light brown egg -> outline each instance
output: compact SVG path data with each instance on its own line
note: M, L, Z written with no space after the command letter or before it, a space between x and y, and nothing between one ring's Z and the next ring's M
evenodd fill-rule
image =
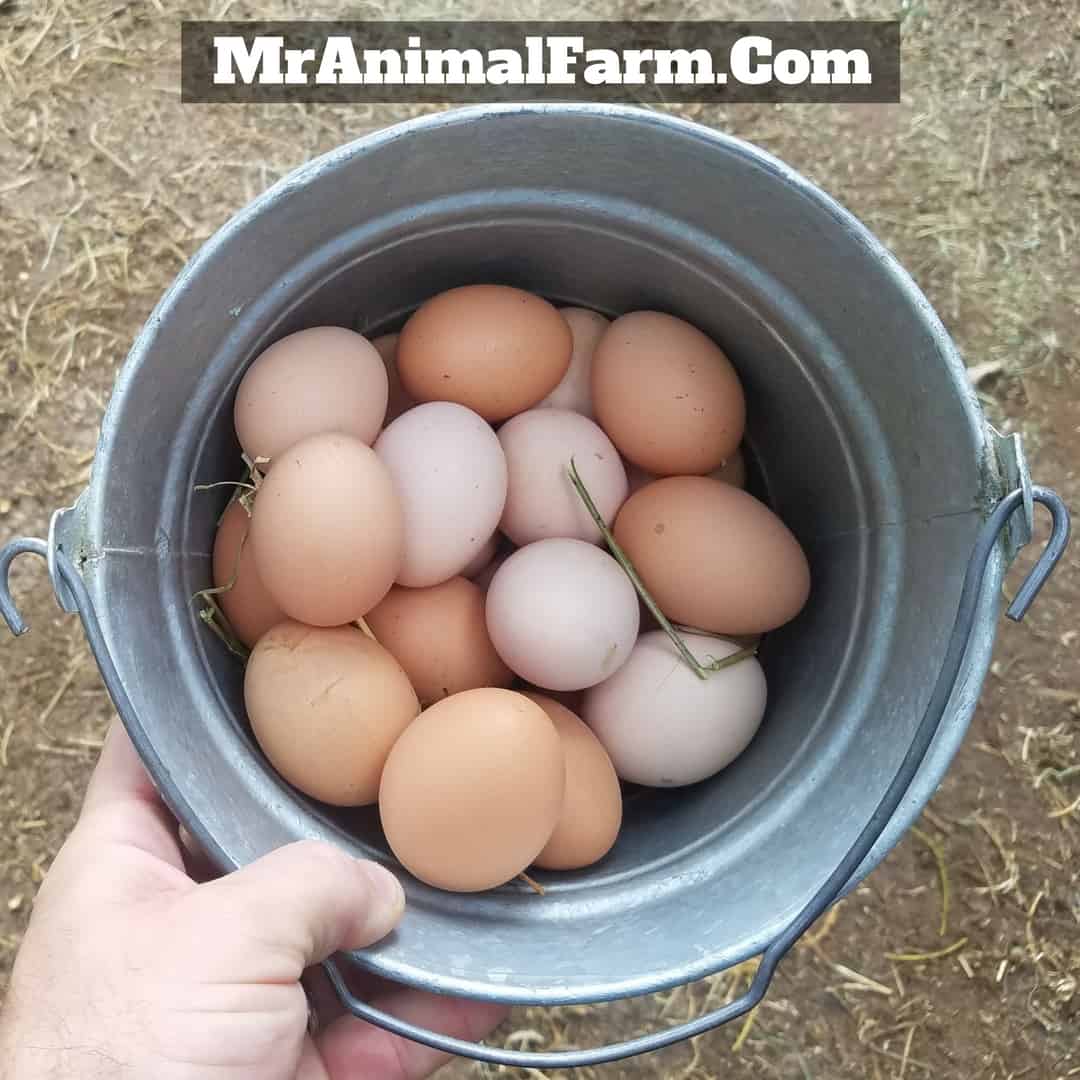
M470 892L492 888L511 880L532 863L550 839L562 811L565 779L564 755L560 737L544 710L521 694L503 689L474 689L449 697L428 708L406 729L392 749L383 772L379 796L380 817L389 846L406 869L427 884L453 891Z
M739 445L745 425L745 400L737 374L723 351L703 333L681 319L655 311L637 311L620 317L605 331L594 351L592 367L592 395L595 417L622 454L634 464L658 476L707 473L719 466Z
M667 477L643 487L625 502L616 520L614 534L662 611L674 622L719 634L755 634L773 629L792 619L806 603L810 586L809 567L799 543L780 519L759 500L732 485L706 477Z
M236 635L242 643L250 648L268 630L286 617L264 586L256 568L249 533L251 518L242 505L234 500L224 512L215 537L212 561L212 575L215 589L231 583L231 587L217 594L215 598Z
M561 816L548 843L535 861L535 866L550 870L571 870L588 866L602 858L615 843L622 820L622 796L618 777L606 750L591 729L574 713L553 699L539 694L527 693L527 697L543 708L553 723L562 741L566 765L565 793Z
M259 576L273 599L289 617L316 626L338 626L363 616L385 596L401 568L404 546L403 514L390 475L373 450L356 439L339 433L311 436L279 456L256 495L250 535Z
M542 298L515 288L496 285L477 285L455 288L426 301L406 323L398 344L398 367L405 391L418 402L448 401L467 406L490 422L501 421L538 403L557 386L569 368L573 340L569 326L556 309Z
M339 806L367 805L376 801L383 767L393 744L419 712L418 700L404 672L390 654L355 627L315 628L287 620L260 638L248 662L244 686L246 708L256 739L273 766L289 783L316 799Z
M238 387L234 407L234 421L240 445L251 458L273 458L288 447L309 436L326 432L342 432L370 445L382 426L387 407L388 387L386 369L376 349L364 336L342 327L326 326L303 330L287 336L263 351L251 364Z
M464 690L488 686L509 687L514 677L499 657L488 635L484 610L484 591L465 577L455 577L439 585L415 589L395 585L383 600L367 614L366 621L377 639L403 667L424 706Z
M388 379L388 401L384 423L385 427L404 412L413 407L416 403L403 388L397 366L397 350L399 338L398 333L384 334L372 340L372 344L384 362Z

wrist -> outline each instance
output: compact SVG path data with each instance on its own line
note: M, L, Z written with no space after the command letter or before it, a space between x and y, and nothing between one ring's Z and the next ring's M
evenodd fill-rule
M45 1009L35 1009L32 1002L20 994L16 986L12 985L0 1010L0 1080L121 1080L124 1074L123 1065L99 1046L80 1041L67 1025L45 1014Z

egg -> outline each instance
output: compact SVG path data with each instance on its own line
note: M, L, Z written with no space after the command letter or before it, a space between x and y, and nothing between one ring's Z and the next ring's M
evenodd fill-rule
M301 441L281 454L259 488L254 505L250 535L258 575L272 598L289 617L314 626L335 626L350 622L367 613L389 590L401 566L404 548L404 517L391 477L372 449L355 438L340 434L321 434Z
M542 707L514 691L487 688L456 693L425 710L399 737L385 764L379 794L379 811L386 839L395 856L410 873L430 885L452 891L471 892L492 888L511 880L533 862L550 839L563 809L565 769L562 741Z
M497 422L534 406L554 390L568 370L572 351L572 332L561 314L547 301L523 290L499 285L471 285L449 290L425 302L404 325L398 345L398 366L405 391L420 402L451 401L468 407L490 422Z
M596 418L622 454L633 463L658 476L707 473L721 465L738 447L745 425L744 393L734 368L722 350L697 328L671 315L653 311L638 311L621 316L605 331L593 353L591 379L592 400Z
M404 553L397 580L409 587L424 587L440 583L460 573L484 547L497 529L507 495L507 469L503 450L493 430L479 415L461 405L448 402L433 402L414 407L389 425L377 439L374 451L389 471L403 509L405 526Z
M596 312L584 308L569 307L558 309L570 328L573 342L569 368L558 385L538 406L571 410L592 419L593 414L591 398L591 367L593 351L601 336L610 324L609 320Z
M240 444L250 458L272 458L308 436L329 432L346 433L367 444L373 442L385 418L388 396L388 381L385 366L374 346L362 335L341 327L325 326L302 330L279 340L261 353L248 368L238 388L234 405L234 422Z
M389 424L404 412L413 407L416 403L407 393L403 387L397 365L397 351L399 335L394 333L379 336L372 340L372 344L382 359L385 366L388 379L388 401L383 425Z
M550 839L535 860L535 866L549 870L571 870L588 866L602 858L615 843L622 822L622 797L618 778L607 752L590 728L570 710L551 698L527 692L526 697L542 707L554 725L562 742L566 771L564 799L560 816Z
M538 687L560 691L584 689L611 676L628 657L640 626L637 592L617 562L610 555L589 543L573 539L555 538L542 540L517 550L497 570L487 591L486 616L489 634L499 655L512 671Z
M792 619L805 605L811 584L808 563L799 543L781 520L759 500L732 485L709 477L662 478L640 489L625 502L615 522L614 535L665 616L682 625L723 634L758 634L775 628Z
M578 413L562 409L538 408L519 414L503 424L497 434L506 458L508 473L508 495L499 527L518 547L547 537L567 537L598 543L602 535L569 478L568 469L571 459L604 520L610 525L628 493L627 476L616 448L596 423Z
M228 589L216 594L215 598L234 632L241 642L250 648L268 629L287 618L263 584L256 568L249 536L251 518L242 505L235 500L227 508L218 527L214 543L212 561L213 583L216 589L229 585Z
M379 604L367 614L366 621L376 638L399 662L410 680L422 704L427 705L461 691L485 686L508 687L514 678L493 647L486 628L483 589L463 577L455 577L438 585L417 589L395 586Z
M337 806L358 806L376 802L383 767L394 743L420 711L417 698L402 668L386 650L353 627L315 628L286 620L260 638L249 659L244 680L245 703L255 737L272 765L289 783L314 798Z
M679 655L663 630L642 635L626 663L608 680L586 692L582 715L607 751L619 776L626 781L653 787L683 786L703 780L725 767L747 747L762 722L766 703L766 680L757 659L752 656L700 679ZM724 658L739 650L737 645L713 637L688 633L681 635L687 647L700 662Z

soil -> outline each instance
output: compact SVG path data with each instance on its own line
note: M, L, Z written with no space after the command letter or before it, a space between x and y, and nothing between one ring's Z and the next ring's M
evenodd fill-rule
M1054 1080L1080 1073L1080 545L1075 545L1023 624L1001 622L995 658L969 737L923 819L880 868L785 961L767 1001L752 1020L649 1057L584 1072L605 1076L844 1078L961 1077L972 1080ZM11 0L0 5L0 537L46 534L50 511L71 502L86 483L102 408L131 339L184 260L235 210L291 167L356 135L421 109L180 106L177 88L178 17L416 16L415 4L195 3ZM917 0L903 5L904 100L897 106L687 107L681 113L757 142L801 170L859 215L891 246L933 302L976 374L986 410L1000 427L1023 432L1034 477L1080 508L1080 258L1080 96L1077 86L1079 24L1073 0ZM56 610L41 563L24 558L12 576L30 636L0 641L0 991L31 910L37 887L70 827L112 711L75 619ZM694 1016L746 985L744 969L668 993L609 1006L515 1011L500 1035L518 1047L591 1045ZM878 3L778 3L754 6L758 16L895 17L894 8ZM592 17L686 17L685 4L611 2L591 5ZM460 14L536 15L538 5L471 5L453 7ZM698 3L692 17L732 15L737 5ZM496 1070L457 1061L446 1074L481 1077ZM1038 553L1035 542L1017 560L1007 590ZM548 18L580 14L571 4L547 3Z

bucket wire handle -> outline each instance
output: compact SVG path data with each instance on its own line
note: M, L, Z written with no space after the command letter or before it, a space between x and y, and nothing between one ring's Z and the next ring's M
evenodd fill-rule
M361 1000L349 988L335 960L322 964L344 1007L355 1016L388 1031L437 1050L490 1063L534 1069L565 1068L598 1065L653 1051L700 1035L745 1015L762 1001L781 959L836 899L867 856L901 802L938 729L960 671L976 615L984 575L998 539L1013 513L1024 504L1025 491L1017 488L1001 500L981 528L966 571L958 609L943 663L928 705L907 752L882 800L842 861L790 924L765 948L750 987L743 995L699 1019L602 1047L557 1052L508 1050L452 1037L400 1019ZM57 548L51 564L76 603L86 634L118 712L129 730L138 729L134 709L113 665L86 585L65 552ZM1038 486L1031 488L1032 499L1048 508L1052 516L1051 536L1005 613L1016 622L1022 619L1063 554L1069 538L1069 516L1065 504L1054 491ZM22 553L49 558L49 546L42 540L26 538L12 541L0 550L0 614L15 636L28 630L13 601L8 580L11 563Z
M742 996L696 1020L601 1047L558 1052L505 1050L437 1033L395 1017L364 1002L351 991L334 959L322 965L345 1008L354 1015L393 1033L438 1050L491 1063L533 1069L567 1068L598 1065L657 1050L702 1034L745 1015L762 1001L782 958L821 915L831 906L873 847L903 799L939 727L959 673L975 619L985 571L999 536L1014 512L1024 504L1025 492L1019 488L1005 496L982 526L966 571L960 601L942 667L929 703L908 750L883 798L843 860L794 919L764 950L750 986ZM1050 510L1053 520L1052 533L1041 555L1022 583L1005 614L1014 621L1022 619L1063 554L1070 532L1068 510L1059 496L1048 488L1032 487L1031 496Z

